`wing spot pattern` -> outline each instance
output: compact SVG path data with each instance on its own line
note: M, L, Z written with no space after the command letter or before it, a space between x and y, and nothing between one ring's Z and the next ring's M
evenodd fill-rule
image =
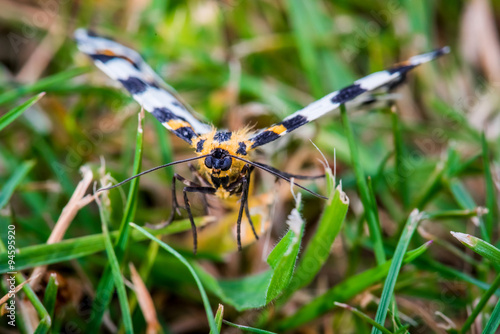
M216 132L213 138L213 140L214 140L220 143L225 142L230 140L232 136L232 133L228 131L219 131L221 132Z
M201 139L197 142L196 147L196 152L198 153L203 151L205 141L207 140L205 139Z
M340 90L339 90L337 94L331 98L331 102L335 104L342 104L348 101L365 92L366 90L362 88L359 84L354 84L352 85L347 87Z
M128 91L132 94L140 94L147 90L148 85L143 81L139 78L135 77L128 77L130 78L124 80L122 79L119 80Z
M239 147L236 152L238 154L243 155L247 155L247 147L245 142L240 142L238 143Z
M308 122L307 118L302 115L298 115L289 119L284 120L281 124L287 129L287 132L290 132L299 127L307 123Z
M170 110L168 108L162 107L160 108L154 108L152 113L155 118L162 123L169 122L167 121L174 120L180 120L185 121L185 119L175 114Z

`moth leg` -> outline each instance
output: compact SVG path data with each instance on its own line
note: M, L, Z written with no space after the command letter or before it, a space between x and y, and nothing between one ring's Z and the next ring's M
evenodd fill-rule
M206 180L199 172L194 166L193 164L189 163L188 162L188 166L192 174L199 184L204 186L211 187L211 184L208 182ZM211 207L207 199L206 194L203 194L202 198L204 210L204 214L207 215L208 213L208 209L211 208Z
M245 213L248 219L249 223L251 227L256 240L260 240L256 232L249 210L248 200L250 185L250 180L251 174L255 167L246 165L245 167L249 168L248 169L248 173L243 177L246 181L246 193L244 206L245 208Z
M197 252L197 232L190 206L189 200L187 194L189 192L195 192L205 194L215 194L216 190L215 188L209 187L193 186L183 187L183 193L185 205L185 208L188 214L189 219L191 224L193 237L193 253L196 254Z
M242 250L241 241L241 222L244 209L245 213L248 219L254 235L257 240L259 239L250 216L248 204L248 198L249 188L250 176L252 169L250 169L246 175L242 176L241 181L242 189L242 193L240 203L240 207L238 215L237 224L237 236L238 250L240 251Z
M176 193L176 180L183 182L185 185L196 187L200 185L190 181L180 175L175 173L172 179L172 189L171 193L172 199L172 209L169 218L164 223L158 224L146 224L146 227L153 229L160 229L165 227L172 223L175 216L176 211L178 215L182 215L181 214L179 209L184 209L186 208L178 204Z

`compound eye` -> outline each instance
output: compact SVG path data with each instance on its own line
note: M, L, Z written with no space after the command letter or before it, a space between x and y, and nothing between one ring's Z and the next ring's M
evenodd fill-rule
M225 157L223 160L221 168L222 171L227 171L231 167L232 161L231 157Z
M213 160L211 156L207 156L209 157L206 157L205 162L205 166L208 168L212 168L213 166Z

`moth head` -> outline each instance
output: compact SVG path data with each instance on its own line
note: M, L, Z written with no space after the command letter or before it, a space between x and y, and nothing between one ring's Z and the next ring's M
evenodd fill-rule
M204 163L207 168L211 169L215 173L220 173L220 171L227 171L231 168L232 164L232 158L227 151L220 148L215 148L210 154L210 155L205 158Z

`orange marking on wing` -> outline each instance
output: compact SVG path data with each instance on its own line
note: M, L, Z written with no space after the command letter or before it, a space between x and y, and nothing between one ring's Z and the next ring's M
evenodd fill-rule
M191 125L187 122L180 120L176 119L172 119L167 122L167 125L170 129L175 130L176 130L183 127L191 127Z
M106 49L101 51L98 53L104 55L109 56L117 56L112 50Z
M281 135L283 133L287 131L286 127L280 124L281 125L276 125L271 127L267 129L267 131L271 131Z

